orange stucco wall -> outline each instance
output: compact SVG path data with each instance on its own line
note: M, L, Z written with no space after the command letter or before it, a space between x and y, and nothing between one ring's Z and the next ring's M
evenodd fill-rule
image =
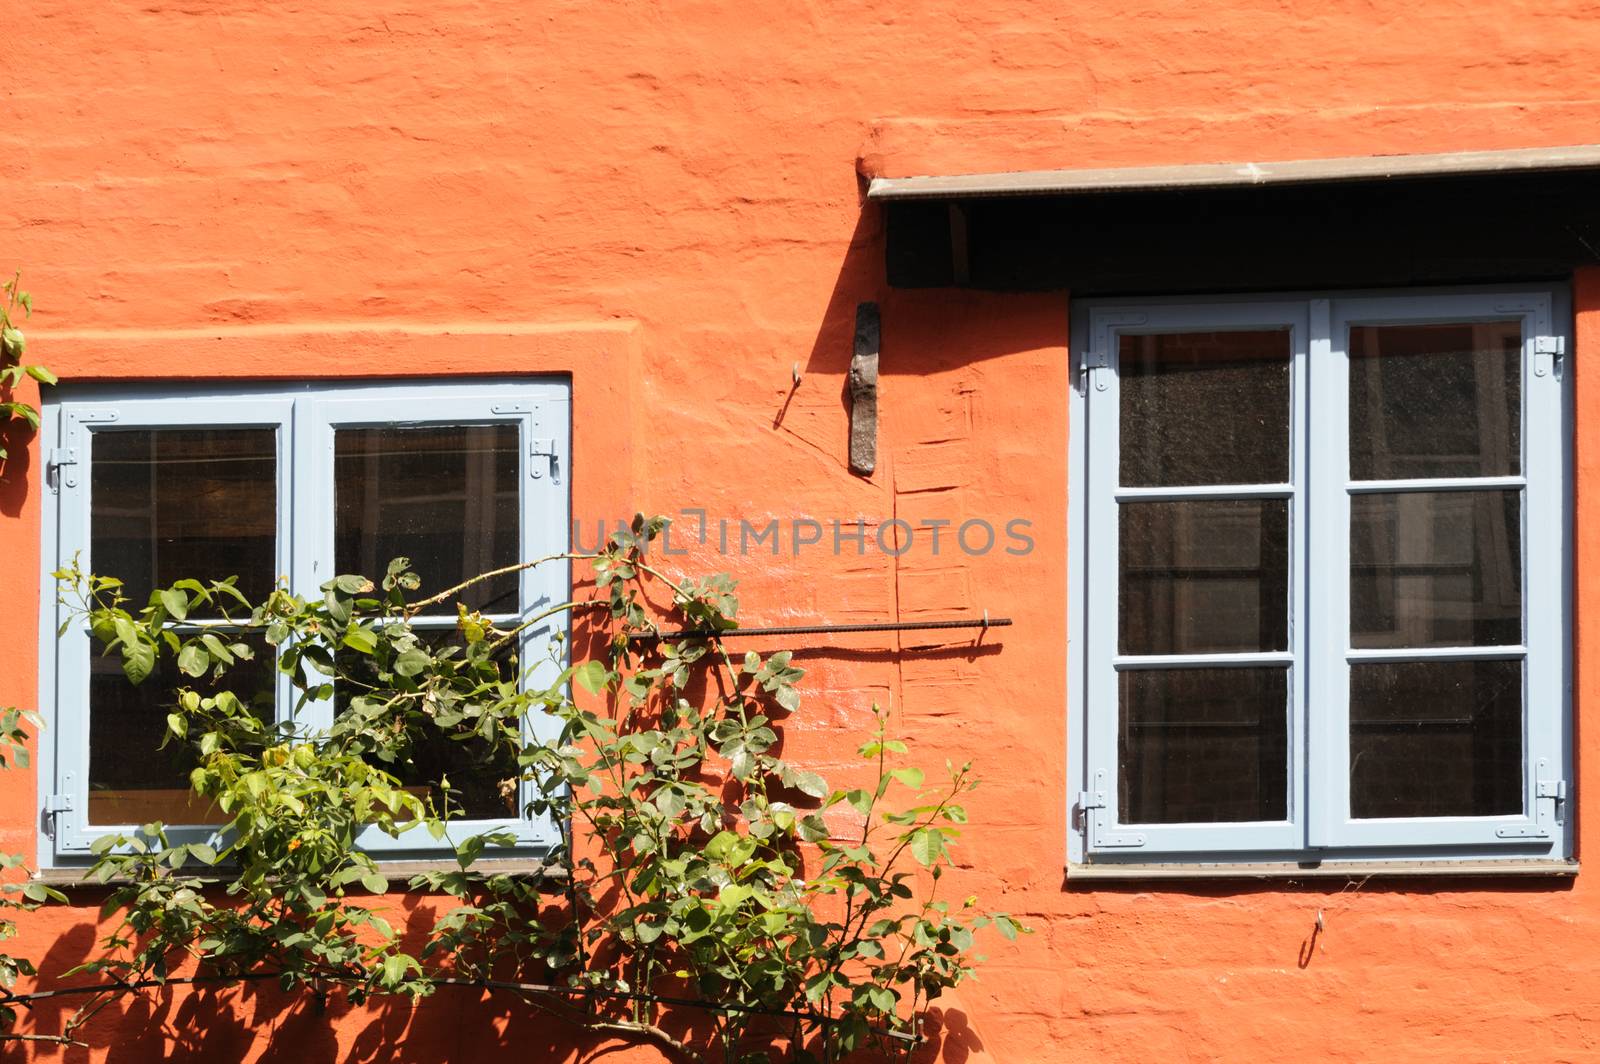
M336 0L310 5L39 0L8 12L0 42L0 267L24 266L38 302L32 349L67 379L571 371L575 382L574 514L582 521L691 506L728 518L1031 519L1037 547L1027 558L931 553L689 558L685 568L732 568L741 578L748 622L908 620L987 610L1017 626L968 641L824 640L803 654L810 696L787 752L828 769L843 765L874 699L890 704L924 764L971 757L989 784L977 794L954 888L1025 916L1038 933L1014 945L990 941L988 965L944 1018L941 1060L1600 1059L1600 888L1592 878L1065 887L1066 735L1078 712L1065 695L1067 296L888 291L879 216L861 205L859 176L1529 147L1591 142L1600 123L1600 20L1584 2L1222 0L669 3ZM477 1059L504 1045L528 1060L568 1058L571 1038L512 1005L439 997L421 1005L323 1014L282 998L171 994L109 1010L92 1026L93 1052L33 1047L39 1059L157 1060L165 1044L198 1059ZM1600 510L1600 420L1600 273L1575 278L1578 532L1577 654L1580 858L1600 841L1582 796L1600 785L1600 730L1581 720L1600 686ZM40 496L35 452L28 480L0 488L0 704L35 702ZM881 465L869 480L846 472L844 383L856 302L883 304ZM88 954L98 897L28 918L19 946L59 971ZM34 851L36 785L27 774L7 773L0 791L0 851ZM394 904L427 920L433 901L397 897ZM1327 929L1303 956L1319 910Z

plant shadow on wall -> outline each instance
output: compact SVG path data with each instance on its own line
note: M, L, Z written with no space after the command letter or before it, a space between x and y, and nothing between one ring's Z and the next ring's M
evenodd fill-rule
M162 741L191 751L193 797L227 824L206 842L156 823L96 841L89 879L108 885L102 912L112 930L95 949L75 934L46 961L65 986L0 998L12 1012L65 1006L50 1029L2 1033L81 1045L97 1013L125 1008L209 1054L292 999L297 1002L279 1037L317 1025L317 1017L386 997L418 1007L388 1010L356 1043L356 1059L377 1059L398 1035L460 1039L443 995L491 996L533 1045L555 1017L587 1035L655 1043L670 1057L707 1062L915 1057L929 1005L973 972L975 931L990 927L1009 939L1027 931L1015 919L939 891L974 779L968 766L948 766L935 780L908 764L883 712L861 748L860 785L834 789L817 773L778 757L782 722L801 709L800 670L790 652L731 654L718 634L737 626L733 581L671 578L645 560L665 521L639 517L600 551L523 562L424 597L404 557L376 579L342 574L309 598L279 588L251 603L232 581L182 580L129 603L117 578L69 568L56 574L76 624L85 623L133 684L150 682L163 662L178 669ZM480 764L506 764L502 795L531 787L530 815L545 818L559 837L540 873L512 876L483 862L517 841L509 832L468 833L461 795L444 775L417 784L413 754L434 741L462 744ZM592 592L501 628L458 602L476 584L539 564L586 565ZM409 907L382 900L389 879L356 837L374 829L392 838L427 838L454 851L454 864L413 875ZM294 711L280 721L241 685L259 638L295 691ZM560 613L574 615L577 646L555 638L546 661L518 662L516 648ZM457 611L456 639L440 644L412 626L421 611L452 603ZM668 618L697 634L664 640L656 620ZM175 1010L166 989L178 983L195 989ZM184 624L196 616L222 618L226 630ZM330 725L312 727L316 708L333 706Z
M0 286L0 514L11 517L19 516L28 493L30 456L26 443L40 425L39 408L19 394L19 387L27 380L43 385L56 384L55 374L41 365L25 363L26 339L20 324L32 315L32 295L21 287L21 275L19 270Z

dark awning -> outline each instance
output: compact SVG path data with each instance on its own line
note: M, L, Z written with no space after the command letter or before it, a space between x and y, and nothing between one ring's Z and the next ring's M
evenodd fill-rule
M1081 294L1317 288L1552 278L1600 256L1600 144L1558 148L1250 163L878 178L870 182L869 198L887 211L889 281L899 287L957 286L1005 290L1070 289Z

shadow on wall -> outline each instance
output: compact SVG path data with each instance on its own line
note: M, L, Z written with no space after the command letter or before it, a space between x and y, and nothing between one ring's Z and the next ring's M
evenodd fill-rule
M247 1059L370 1064L401 1059L418 1061L483 1060L514 1052L518 1059L575 1064L605 1056L642 1062L668 1059L654 1047L619 1044L613 1035L586 1032L508 994L487 995L470 988L444 988L414 1005L403 999L382 999L355 1009L337 995L325 1000L308 991L283 992L271 981L210 987L181 986L110 998L75 1035L94 1049L35 1042L26 1046L27 1059L79 1064L101 1058L109 1064L144 1064L156 1060L239 1061ZM97 951L94 927L83 923L59 937L42 961L41 970L60 973L88 959ZM40 1001L33 1010L30 1033L56 1036L87 998ZM437 916L431 906L417 905L411 913L411 930L421 934ZM67 985L87 984L89 976L78 976ZM339 1031L350 1033L341 1048Z
M9 421L0 431L0 447L8 451L8 457L0 463L0 515L15 517L20 515L28 499L33 473L32 455L30 448L33 433L21 419Z
M866 178L858 176L861 208L810 351L801 368L805 374L841 378L840 401L847 418L851 406L847 377L853 353L857 306L866 301L879 303L882 319L882 376L922 376L983 360L1066 343L1065 293L1044 295L1046 299L1060 299L1060 317L1042 321L1035 315L1014 316L1011 312L1016 300L1038 305L1040 293L1009 294L949 288L891 290L888 286L885 269L885 208L866 200ZM774 417L773 428L780 428L802 383L791 387Z

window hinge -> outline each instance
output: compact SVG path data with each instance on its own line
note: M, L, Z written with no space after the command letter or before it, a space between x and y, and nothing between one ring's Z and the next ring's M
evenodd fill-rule
M1087 352L1083 357L1081 369L1081 380L1080 389L1086 393L1092 380L1096 391L1105 391L1107 387L1105 376L1109 368L1109 357L1103 352Z
M52 492L59 492L62 480L64 467L74 466L78 465L78 450L74 448L51 448L46 459L46 480ZM67 474L67 487L75 487L78 482L74 471Z
M1077 806L1080 811L1086 812L1093 809L1106 808L1105 795L1103 791L1081 791L1077 796Z
M1560 362L1565 354L1565 337L1558 335L1542 335L1534 337L1534 376L1541 377L1560 369Z
M548 469L553 483L560 484L559 458L555 439L546 437L535 437L530 440L530 456L535 459L543 457L547 459ZM540 462L534 461L530 467L533 479L540 479L544 474Z
M58 820L61 815L72 811L73 807L72 794L58 793L49 795L44 798L42 808L45 832L53 838L57 836L57 828Z
M1549 798L1558 803L1566 801L1567 797L1567 780L1538 780L1537 785L1536 796L1540 798Z

